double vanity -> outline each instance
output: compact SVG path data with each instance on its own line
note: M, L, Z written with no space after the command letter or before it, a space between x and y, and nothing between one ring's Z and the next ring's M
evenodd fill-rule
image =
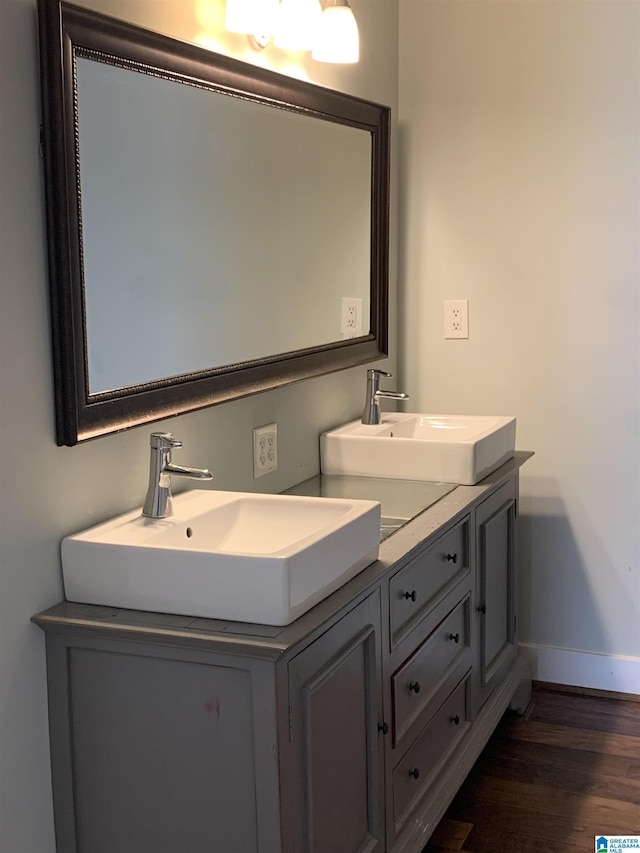
M159 433L152 448L150 487L144 507L64 540L62 556L66 601L33 618L46 633L54 807L58 853L419 853L507 707L525 708L530 690L529 671L517 654L514 567L519 468L528 454L514 454L515 420L402 414L380 417L379 398L407 398L378 384L384 371L368 370L364 420L334 430L321 438L322 474L277 496L194 490L169 501L171 476L207 478L208 472L172 464L170 454L180 443ZM388 107L267 70L59 0L38 0L43 115L40 139L45 165L57 443L67 445L388 357L390 193L392 116ZM354 298L360 306L362 326L351 339L336 320ZM180 135L166 133L166 116L180 114ZM343 213L339 246L329 210ZM275 227L269 228L275 196L282 201ZM264 169L264 151L283 167Z
M46 633L56 834L59 853L293 853L420 852L506 709L527 706L531 678L516 646L515 547L519 468L530 454L511 452L509 458L473 486L326 472L277 496L192 491L175 497L172 517L148 520L133 512L64 541L63 560L68 600L33 618Z

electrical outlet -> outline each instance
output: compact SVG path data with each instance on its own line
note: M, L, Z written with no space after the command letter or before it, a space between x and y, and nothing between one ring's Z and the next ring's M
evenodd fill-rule
M445 300L444 305L444 323L445 339L469 339L468 311L468 300Z
M341 335L342 339L347 339L362 336L362 326L363 301L361 298L347 297L342 297L341 320Z
M253 448L254 470L254 479L262 476L277 469L277 427L276 423L272 423L253 429Z

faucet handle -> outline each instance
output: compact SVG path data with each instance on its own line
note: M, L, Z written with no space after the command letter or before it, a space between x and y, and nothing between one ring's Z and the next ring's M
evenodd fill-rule
M367 376L370 378L377 376L392 378L394 374L387 372L380 369L367 369Z
M169 450L173 448L177 448L182 447L182 442L174 437L172 433L156 432L150 434L150 445L152 448Z

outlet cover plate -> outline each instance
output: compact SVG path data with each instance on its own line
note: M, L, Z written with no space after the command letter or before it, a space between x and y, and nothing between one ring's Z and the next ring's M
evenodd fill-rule
M272 423L253 429L253 450L254 472L254 479L260 477L277 469L277 423Z
M362 298L350 297L342 297L341 306L341 339L348 339L362 336L363 318L363 302Z
M469 339L468 300L464 299L457 299L455 300L445 300L444 305L444 323L445 339Z

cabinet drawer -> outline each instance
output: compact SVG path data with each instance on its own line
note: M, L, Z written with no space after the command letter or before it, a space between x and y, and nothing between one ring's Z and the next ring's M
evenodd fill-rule
M452 687L459 679L461 665L469 666L470 644L470 596L466 596L434 630L411 657L392 677L393 727L394 746L398 743L416 719L443 689L449 680Z
M396 644L404 633L409 630L413 622L429 608L469 571L469 519L467 518L441 537L390 579L390 622L392 645Z
M468 711L467 686L469 680L468 676L458 686L440 708L431 721L407 752L393 772L393 798L394 820L396 832L408 815L413 805L424 793L432 782L437 779L442 763L470 725Z

